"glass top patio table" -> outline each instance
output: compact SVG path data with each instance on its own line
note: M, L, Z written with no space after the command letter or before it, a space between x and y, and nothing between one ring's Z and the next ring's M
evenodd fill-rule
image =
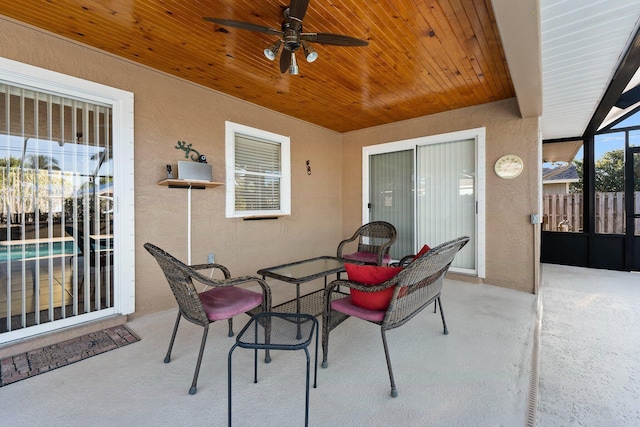
M257 271L258 274L283 281L298 284L335 274L345 271L344 263L352 261L330 256L322 256L314 258L273 267L264 268Z
M285 309L290 303L295 302L295 313L300 313L301 299L305 299L309 300L306 305L313 312L307 313L316 316L322 312L322 290L313 292L300 297L300 284L314 280L324 278L324 285L327 286L327 275L338 274L345 271L345 263L363 265L364 263L331 256L322 256L258 270L257 274L262 275L263 279L267 277L294 284L296 285L296 299L273 307L279 311L289 311Z

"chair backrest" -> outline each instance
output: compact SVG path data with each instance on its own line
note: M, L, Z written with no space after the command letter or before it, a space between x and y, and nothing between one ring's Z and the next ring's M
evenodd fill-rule
M92 267L98 265L102 267L113 266L114 260L113 251L109 250L109 251L98 250L97 265L96 262L96 258L95 241L90 236L87 242L88 242L89 252L89 262ZM85 237L82 229L78 229L72 226L64 226L66 233L75 239L77 247L81 256L85 257Z
M469 242L470 238L465 236L444 243L433 248L412 262L394 278L397 284L383 321L383 326L389 328L400 326L418 313L440 295L445 275L458 252Z
M343 240L339 245L338 250L338 257L341 257L343 248L346 243L357 239L358 243L357 248L357 252L365 252L378 254L378 265L382 265L382 260L384 256L388 254L392 245L395 241L397 237L397 232L395 227L390 223L383 221L374 221L360 226L350 239Z
M166 278L177 302L182 316L195 323L201 325L207 325L209 321L201 302L200 298L191 278L195 271L188 266L158 247L150 243L145 243L143 247L156 259Z

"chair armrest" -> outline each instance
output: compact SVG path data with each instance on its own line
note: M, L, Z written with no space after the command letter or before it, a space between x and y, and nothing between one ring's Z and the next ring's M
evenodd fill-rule
M190 267L195 270L214 269L218 269L222 271L224 275L225 279L229 279L231 277L230 272L226 267L220 264L214 263L212 264L203 264L191 265Z
M380 246L377 256L378 256L377 261L377 265L382 266L384 257L389 251L392 245L395 241L395 239L392 240Z
M359 233L355 233L351 238L343 240L339 243L337 250L337 257L340 258L342 257L342 253L343 249L346 244L355 240L359 237Z

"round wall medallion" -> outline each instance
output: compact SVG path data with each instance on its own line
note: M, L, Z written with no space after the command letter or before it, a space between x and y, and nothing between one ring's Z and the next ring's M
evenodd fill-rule
M504 155L497 160L494 166L495 173L500 177L504 179L511 179L516 177L522 172L523 168L523 163L522 159L515 155Z

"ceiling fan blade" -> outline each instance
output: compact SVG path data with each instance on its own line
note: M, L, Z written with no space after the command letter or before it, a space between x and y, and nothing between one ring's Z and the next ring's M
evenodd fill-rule
M232 20L213 18L207 17L203 17L204 20L212 22L220 25L227 26L250 31L282 36L283 32L279 30L272 28L244 22Z
M298 19L298 20L302 21L306 13L309 4L309 0L291 0L289 11L289 17Z
M289 68L291 61L291 57L292 53L290 50L284 49L283 48L280 58L280 69L281 73L286 73Z
M337 34L327 33L300 33L300 38L307 41L312 42L329 45L346 46L366 46L370 43L368 41L349 36Z

